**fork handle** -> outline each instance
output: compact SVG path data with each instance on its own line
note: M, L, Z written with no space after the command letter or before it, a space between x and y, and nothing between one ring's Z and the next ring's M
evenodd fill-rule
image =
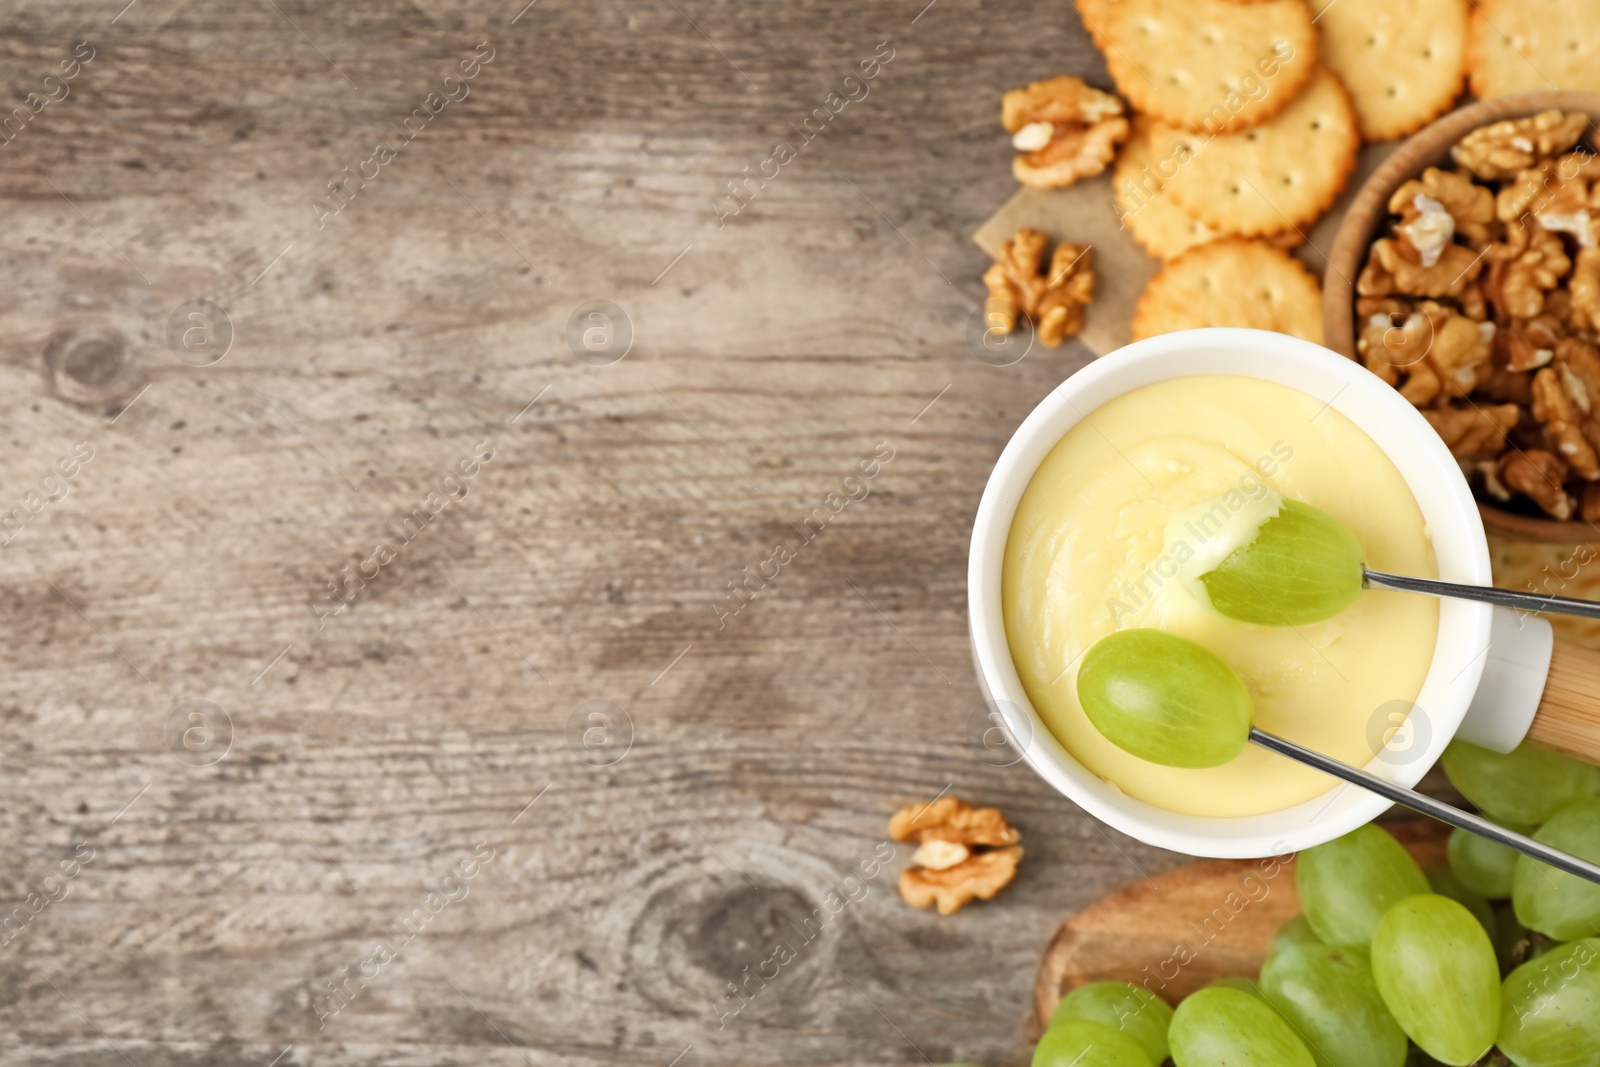
M1549 670L1542 697L1528 731L1526 740L1593 764L1600 764L1600 653L1558 640L1553 646Z

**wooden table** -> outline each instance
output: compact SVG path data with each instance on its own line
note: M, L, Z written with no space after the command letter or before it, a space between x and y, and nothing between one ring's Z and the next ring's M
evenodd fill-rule
M980 699L968 664L964 594L966 537L983 480L1012 427L1086 355L1072 346L993 368L968 346L986 264L967 236L1013 190L998 94L1036 77L1104 71L1065 0L580 3L564 0L326 5L305 0L66 0L5 6L5 107L17 107L4 150L2 587L5 613L0 1061L18 1064L770 1064L1020 1062L1033 964L1059 919L1105 888L1177 861L1093 824L1024 768L986 765L966 738ZM906 907L893 887L906 847L872 879L843 883L881 845L892 810L945 792L1001 806L1026 835L1022 876L1000 898L946 918ZM841 883L854 898L807 943L795 933ZM769 981L750 977L786 938L796 951ZM772 574L747 605L729 591L747 572Z

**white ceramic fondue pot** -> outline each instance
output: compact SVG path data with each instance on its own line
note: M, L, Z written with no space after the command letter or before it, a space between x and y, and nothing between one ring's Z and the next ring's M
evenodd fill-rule
M969 558L969 620L975 667L992 712L1002 719L1012 744L1045 780L1103 822L1149 844L1198 857L1259 857L1293 852L1339 837L1383 812L1391 802L1329 777L1327 793L1282 811L1245 817L1213 818L1174 813L1134 799L1080 765L1048 730L1028 700L1007 646L1001 602L1003 556L1016 507L1039 464L1065 433L1097 408L1121 394L1161 380L1199 375L1235 375L1281 383L1321 400L1359 427L1387 454L1415 496L1430 534L1440 580L1477 585L1492 585L1485 533L1469 488L1452 454L1418 411L1393 388L1355 362L1312 343L1272 332L1240 329L1204 329L1171 333L1131 344L1091 363L1054 389L1020 425L994 466L977 511ZM1442 599L1434 657L1410 717L1425 719L1397 732L1365 769L1400 786L1414 786L1455 736L1498 751L1509 751L1525 738L1600 763L1600 698L1600 655L1553 641L1549 624L1539 617L1463 600Z

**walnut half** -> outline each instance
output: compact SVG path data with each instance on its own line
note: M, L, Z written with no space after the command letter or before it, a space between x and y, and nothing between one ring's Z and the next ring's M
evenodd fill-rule
M1518 173L1568 150L1582 137L1589 124L1588 116L1580 112L1564 113L1558 110L1550 110L1527 118L1497 122L1474 130L1465 136L1450 152L1454 161L1465 170L1485 180L1513 179Z
M1442 408L1421 411L1425 418L1441 436L1456 458L1466 461L1494 459L1508 448L1508 435L1518 424L1521 413L1517 404L1509 403L1498 405Z
M1483 270L1484 255L1475 253L1464 245L1446 242L1439 246L1431 264L1424 266L1419 254L1408 240L1381 238L1372 243L1369 260L1358 282L1358 291L1363 295L1381 295L1387 292L1436 298L1459 297Z
M1497 307L1512 318L1532 318L1542 313L1546 292L1556 288L1573 266L1559 235L1525 221L1507 227L1506 240L1489 246L1484 254L1489 264L1490 287Z
M982 278L989 292L985 305L984 320L987 331L1002 334L1011 333L1019 315L1025 315L1036 325L1040 342L1047 347L1058 347L1066 337L1082 330L1087 305L1092 301L1096 284L1092 247L1065 242L1059 244L1050 260L1048 274L1041 271L1049 238L1039 230L1024 228L1002 246L999 256Z
M1443 244L1448 243L1453 235L1460 234L1475 248L1480 248L1495 236L1496 201L1489 189L1475 183L1463 173L1428 167L1419 178L1404 182L1392 195L1388 206L1391 213L1402 216L1401 224L1397 228L1418 252L1421 265L1431 267L1436 263ZM1434 220L1440 212L1449 221L1441 240L1436 240L1440 226ZM1423 237L1435 237L1431 259L1428 254L1429 244Z
M1088 86L1082 79L1064 75L1005 93L1002 100L1002 123L1018 153L1013 162L1014 176L1024 185L1041 188L1059 188L1102 172L1115 156L1117 146L1129 135L1129 124L1120 98Z
M1568 472L1567 466L1558 455L1544 450L1532 449L1525 451L1512 450L1505 453L1499 461L1496 472L1499 481L1510 490L1522 493L1532 499L1551 517L1564 521L1570 519L1576 510L1576 500L1565 491L1563 484Z
M1362 328L1356 345L1365 365L1391 385L1397 385L1401 394L1421 409L1449 397L1465 396L1490 379L1492 344L1496 331L1495 323L1474 321L1450 307L1424 300L1414 308L1396 299L1378 301L1364 297L1372 311Z
M918 843L911 865L900 873L899 888L904 900L916 907L936 906L939 913L947 916L974 899L989 900L1013 879L1022 855L1019 832L1009 825L996 807L977 809L955 797L942 797L931 803L905 806L889 820L889 835L894 841Z

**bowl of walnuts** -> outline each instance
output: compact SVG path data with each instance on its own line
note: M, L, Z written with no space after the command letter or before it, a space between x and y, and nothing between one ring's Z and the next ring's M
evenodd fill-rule
M1600 93L1550 91L1495 98L1457 109L1413 136L1384 161L1355 195L1330 251L1323 296L1327 346L1365 365L1414 404L1449 446L1472 486L1487 528L1520 539L1573 544L1600 540L1600 157L1594 125L1600 118Z

